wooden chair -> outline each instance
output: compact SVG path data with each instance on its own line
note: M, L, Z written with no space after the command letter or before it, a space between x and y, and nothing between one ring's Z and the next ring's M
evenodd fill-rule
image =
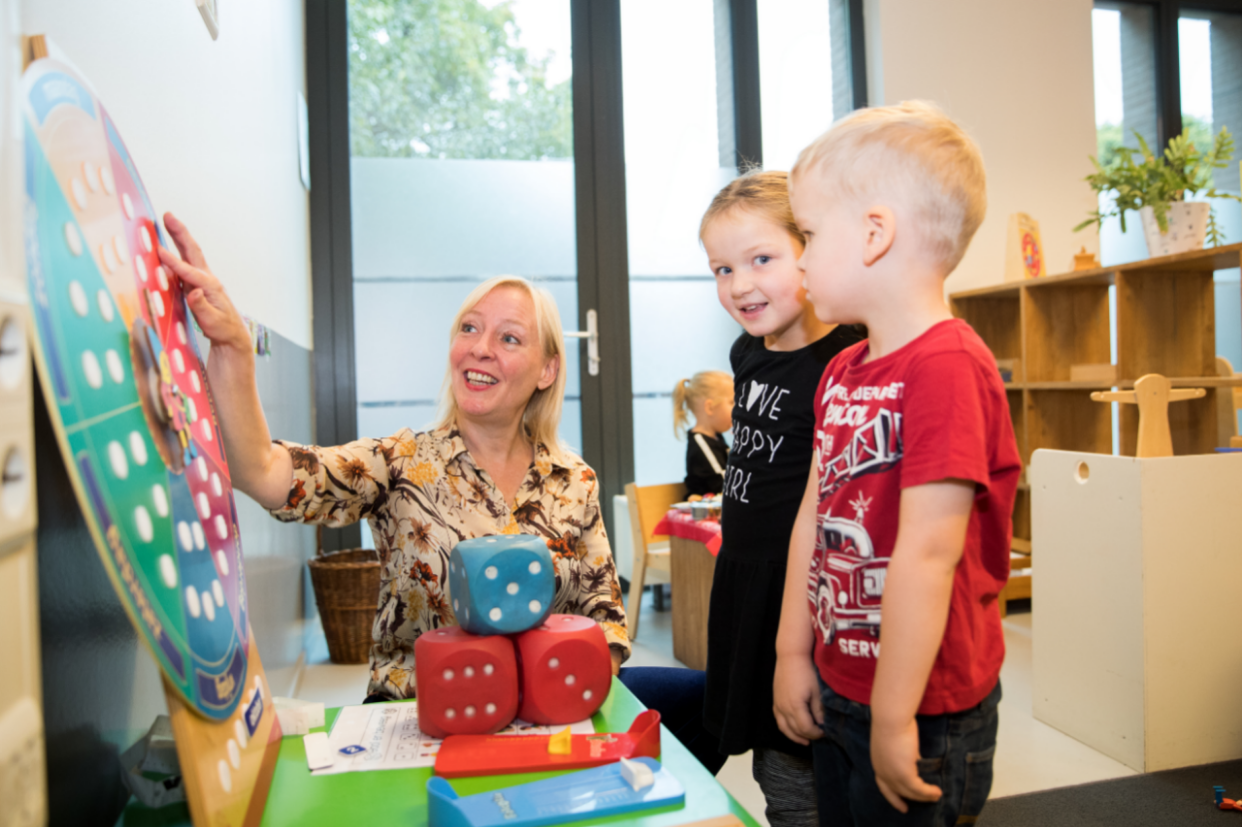
M1242 388L1236 387L1231 388L1223 387L1216 390L1218 434L1218 446L1223 447L1242 447L1239 441L1237 423L1237 411L1242 408ZM1234 372L1232 365L1226 358L1218 355L1216 359L1217 374L1222 377L1231 378L1242 378Z
M684 483L675 483L640 487L633 483L626 484L625 489L629 511L632 536L633 566L627 611L627 630L631 641L637 637L643 587L647 580L660 584L671 582L671 558L667 535L654 535L654 529L673 504L685 500L686 492Z

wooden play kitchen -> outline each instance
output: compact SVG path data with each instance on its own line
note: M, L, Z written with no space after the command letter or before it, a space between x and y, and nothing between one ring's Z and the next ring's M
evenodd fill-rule
M1203 396L1168 405L1169 429L1174 455L1205 454L1229 445L1237 425L1231 421L1233 387L1242 385L1239 378L1219 375L1216 350L1214 271L1242 266L1242 243L1170 256L959 292L949 296L953 314L970 323L991 349L1003 372L1015 435L1025 469L1036 450L1049 448L1105 454L1113 453L1113 406L1091 400L1092 391L1131 390L1147 373L1168 377L1171 389L1204 388ZM1010 580L1001 602L1031 596L1031 490L1024 473L1015 504ZM1119 447L1122 456L1135 456L1139 437L1138 405L1118 405ZM1116 362L1112 359L1111 328L1116 327Z

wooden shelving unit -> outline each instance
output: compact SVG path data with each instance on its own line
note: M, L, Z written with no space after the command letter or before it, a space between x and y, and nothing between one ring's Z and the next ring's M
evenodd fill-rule
M1016 360L1014 375L1005 388L1024 470L1034 450L1049 448L1111 454L1113 450L1112 406L1091 401L1090 390L1132 388L1135 380L1150 372L1170 377L1175 387L1207 387L1207 397L1170 406L1169 413L1175 455L1212 453L1228 429L1218 421L1218 410L1232 410L1232 387L1242 385L1242 378L1217 376L1214 271L1242 266L1242 243L1199 251L954 293L950 297L951 310L976 330L999 360ZM1023 475L1013 514L1014 536L1010 582L1002 596L1002 614L1007 600L1031 597L1030 491ZM1116 323L1116 381L1071 381L1071 366L1111 364L1110 328ZM1119 419L1119 453L1134 456L1137 438L1136 406L1121 405ZM1217 395L1230 394L1228 407L1218 405ZM1110 306L1110 288L1115 288L1115 307Z

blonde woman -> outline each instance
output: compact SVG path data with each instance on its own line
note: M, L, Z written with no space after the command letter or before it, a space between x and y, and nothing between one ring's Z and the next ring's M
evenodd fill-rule
M164 221L183 258L160 249L161 260L186 284L187 302L212 346L207 370L235 487L251 496L279 519L337 527L367 519L381 560L381 596L373 630L368 701L414 697L414 642L424 631L457 623L447 593L448 554L459 541L485 535L523 533L544 537L556 563L556 595L552 611L590 617L601 625L612 651L614 675L630 652L620 588L602 519L596 475L583 461L563 448L557 436L564 389L564 347L558 310L550 294L517 277L498 277L481 284L466 299L451 326L451 347L440 421L433 429L417 433L407 428L383 439L366 438L338 447L303 446L270 438L254 379L254 357L248 330L187 229L169 214Z

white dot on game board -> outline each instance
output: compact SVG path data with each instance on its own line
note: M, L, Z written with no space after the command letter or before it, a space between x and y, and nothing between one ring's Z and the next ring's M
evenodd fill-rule
M216 555L218 569L221 575L227 577L229 574L230 569L227 557L223 551L219 551Z
M185 366L184 355L180 349L172 349L172 360L178 373L181 373L185 371Z
M105 362L109 375L114 383L120 384L124 379L124 374L123 365L118 353L114 350L110 349L105 352Z
M541 611L542 607L540 601L536 600L532 600L528 605L529 610L533 613L537 614Z
M177 570L172 558L169 554L164 554L159 556L159 565L161 576L165 585L169 588L176 588L177 584Z
M140 255L134 258L134 264L135 270L141 282L145 283L147 280L149 275L145 261Z
M197 407L193 398L187 397L185 399L187 410L187 417L190 422L198 421Z
M112 242L114 253L119 263L123 264L127 262L129 257L127 245L121 236L118 235L113 237Z
M242 749L246 748L248 741L248 737L244 726L241 720L239 719L235 721L234 728L236 739Z
M568 674L565 679L565 685L573 685L576 681L576 677L572 674Z
M224 594L219 580L213 580L211 588L212 592L212 596L215 602L218 607L223 607L224 603Z
M204 615L209 622L214 621L216 615L214 602L209 592L203 590L201 597L202 606Z
M201 384L198 372L196 371L190 371L190 379L191 385L195 393L201 392Z
M582 693L583 700L589 701L593 694L592 690L587 689Z
M231 772L227 762L222 758L218 763L218 772L221 785L225 793L230 793L232 785Z
M74 199L80 209L85 209L87 205L87 189L80 179L75 177L71 182L71 188Z
M531 574L538 575L541 571L541 565L539 561L532 561L528 568Z
M109 443L107 448L110 465L116 477L123 480L127 478L128 474L128 462L123 448L118 441L113 441Z
M157 484L152 487L152 500L157 513L161 517L167 517L169 513L169 506L167 496L164 488L161 484Z
M135 525L140 539L144 542L150 542L153 538L153 524L150 515L145 506L140 505L135 508L134 515Z
M132 200L128 193L122 193L121 200L124 213L127 219L133 220L135 214Z
M177 337L181 344L187 344L187 334L184 322L178 321L175 327Z
M216 515L213 522L217 535L220 540L226 540L229 536L229 532L228 523L222 515Z
M115 182L111 170L106 167L100 167L100 179L105 193L112 196L115 192Z
M232 767L235 769L240 769L241 756L240 749L237 742L233 739L229 739L227 746L228 759Z
M468 717L472 717L475 715L476 711L475 707L472 705L467 705L464 710L464 714Z
M200 456L194 462L194 468L202 481L207 481L209 474L208 468L204 458Z
M85 317L89 310L88 300L85 292L80 283L76 280L70 282L68 288L71 305L76 313L81 317Z
M495 607L490 610L489 615L490 619L494 622L498 622L502 616L502 611L497 607Z
M120 264L110 243L102 243L99 248L100 256L106 270L109 274L114 272Z
M166 312L165 304L161 293L157 292L151 294L152 305L154 306L157 317L162 318Z
M446 681L450 681L454 679L455 674L452 669L445 669L442 674L443 679Z
M200 429L202 432L204 439L208 442L213 442L214 436L210 421L204 418L200 420L201 424Z
M76 225L72 222L66 222L64 229L65 240L72 255L76 257L81 255L83 251L83 246L81 237Z
M193 551L193 541L191 529L188 523L184 521L180 521L177 525L177 529L178 537L183 548L187 552ZM162 487L156 486L162 490Z
M493 674L494 670L494 665L490 663L486 663L483 668L484 675L489 676Z
M485 570L485 576L489 579L493 580L497 578L498 574L498 570L496 566L488 566Z
M154 247L152 237L149 229L146 225L142 225L140 232L140 236L144 249L149 253L154 252Z
M485 711L487 715L494 715L496 711L496 705L493 703L488 703L485 707Z
M463 673L464 677L468 678L472 678L474 675L474 671L473 667L468 666L464 668Z
M452 708L447 708L444 713L446 718L451 720L456 717L456 711Z
M202 520L208 519L211 515L211 510L209 500L205 492L200 492L196 498L197 509Z
M194 547L198 550L202 550L205 546L205 537L200 523L196 522L191 525L191 532L192 534Z
M166 269L159 265L156 269L156 278L161 290L167 291L169 288L169 283Z
M188 586L185 590L185 600L187 610L192 617L197 619L201 615L202 609L197 591L192 586Z
M512 595L516 595L519 591L519 587L516 582L512 582L507 585L506 590L508 594Z
M101 315L105 322L111 323L114 318L114 307L108 291L104 289L100 289L97 293L97 304Z
M83 177L91 192L98 192L100 188L99 168L88 162L83 162L82 167Z
M211 488L214 496L219 497L223 496L223 488L221 480L218 474L213 472L211 475Z
M548 661L548 665L550 669L555 670L559 668L559 658L553 657Z
M129 443L130 453L134 461L137 465L142 466L146 464L148 457L147 447L145 441L140 433L136 431L131 431L128 439Z

